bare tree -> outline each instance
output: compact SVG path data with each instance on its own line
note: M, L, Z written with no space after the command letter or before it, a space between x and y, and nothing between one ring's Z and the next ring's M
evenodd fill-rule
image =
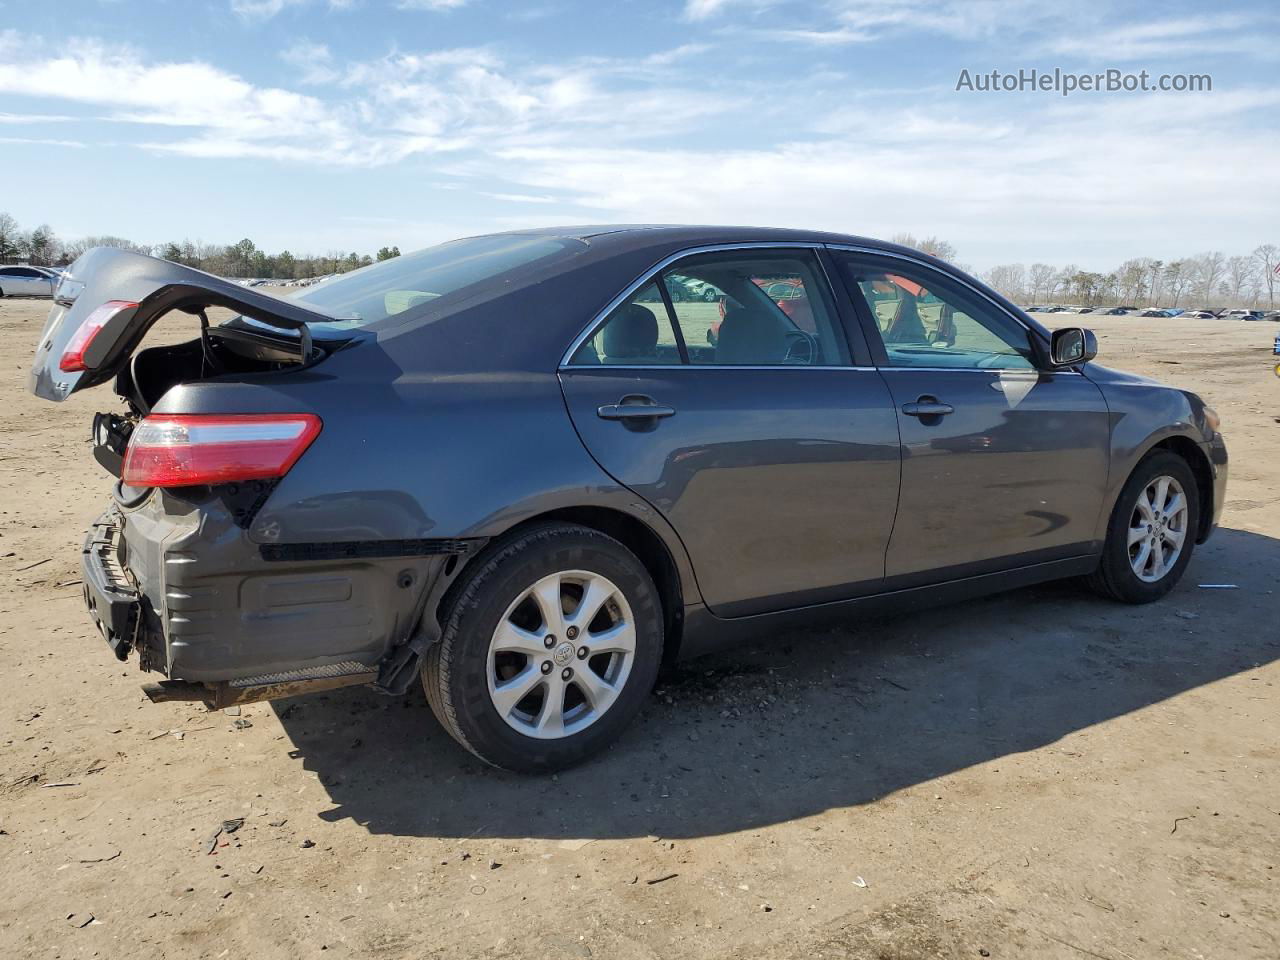
M19 244L21 233L19 225L15 218L5 212L0 212L0 263L6 259L16 257L19 251Z
M1149 301L1152 306L1157 305L1162 292L1161 283L1163 276L1164 262L1160 260L1150 260L1148 263L1148 269L1150 274L1149 285L1150 296Z
M987 273L986 279L990 286L1012 300L1022 300L1026 291L1026 268L1021 264L1008 264L995 266Z
M1169 291L1172 297L1171 307L1177 307L1179 300L1190 282L1190 275L1185 261L1171 261L1164 269L1163 280L1164 287Z
M1069 264L1055 273L1048 294L1051 299L1060 291L1065 295L1069 294L1073 280L1080 271L1079 265Z
M1226 257L1220 252L1214 251L1198 255L1193 261L1194 279L1195 287L1200 297L1201 303L1206 306L1210 304L1226 271Z
M1262 285L1268 296L1269 305L1274 309L1275 303L1276 286L1280 284L1280 276L1276 275L1280 267L1280 247L1269 243L1258 246L1252 254L1261 274Z
M1226 283L1227 293L1233 304L1237 304L1241 301L1251 276L1256 271L1256 264L1250 256L1236 255L1228 258L1226 262Z
M64 248L64 255L67 260L74 260L86 251L92 248L101 246L118 248L137 253L150 254L151 248L117 236L106 235L86 237L66 244Z
M933 236L918 240L911 233L900 233L891 237L891 242L912 248L949 262L954 262L957 254L956 248L949 242Z
M1117 281L1116 290L1119 299L1126 304L1136 305L1142 299L1146 284L1147 264L1146 259L1131 259L1123 263L1116 272Z
M1053 266L1043 263L1036 263L1031 265L1028 276L1030 287L1031 300L1036 303L1048 298L1057 272Z

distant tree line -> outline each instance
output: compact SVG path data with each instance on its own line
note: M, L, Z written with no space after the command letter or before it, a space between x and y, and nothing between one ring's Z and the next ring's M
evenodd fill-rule
M1280 246L1264 243L1248 254L1230 256L1214 251L1170 261L1134 257L1107 273L1086 271L1073 264L1059 268L1045 263L999 265L986 272L983 279L1007 297L1021 304L1071 303L1084 306L1113 305L1180 307L1275 307L1280 278Z
M1214 306L1275 307L1277 290L1280 285L1280 246L1264 243L1249 254L1229 256L1216 251L1170 261L1148 258L1131 258L1108 273L1087 271L1074 264L1058 267L1044 263L998 265L981 275L986 282L1013 301L1024 304L1063 302L1091 306L1107 304L1210 307ZM226 277L277 279L300 279L344 272L401 255L398 246L383 246L374 257L351 252L332 251L322 256L294 254L287 250L271 255L246 238L231 246L178 240L150 246L113 236L94 236L64 243L46 223L25 231L10 214L0 211L0 262L64 266L93 246L110 246L156 256ZM957 251L951 243L933 236L919 239L908 233L893 236L891 240L954 263Z
M1046 263L998 265L982 274L982 280L1010 299L1025 306L1067 303L1083 306L1116 305L1180 307L1275 307L1280 282L1280 246L1264 243L1248 254L1230 256L1214 251L1170 261L1148 258L1132 258L1108 273L1087 271L1074 264L1058 267ZM934 236L918 241L910 234L899 234L891 241L955 262L955 246Z
M332 251L322 256L294 254L287 250L272 254L260 249L248 238L230 245L200 243L184 240L152 245L140 244L117 236L91 236L72 241L62 241L46 223L25 231L11 215L0 211L0 263L27 263L43 266L64 266L72 262L85 251L96 246L108 246L151 255L200 269L223 277L277 279L302 279L349 271L375 262L375 257L352 252ZM398 246L384 246L376 253L376 260L381 261L401 255Z

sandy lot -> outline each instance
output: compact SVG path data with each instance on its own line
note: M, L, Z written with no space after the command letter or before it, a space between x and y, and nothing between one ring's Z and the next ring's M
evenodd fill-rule
M1196 556L1182 585L1164 602L1144 609L1107 604L1066 583L820 633L789 634L741 653L691 663L661 686L624 740L603 758L557 778L523 779L480 767L436 726L419 691L396 701L359 689L217 714L189 704L147 704L134 663L117 664L81 610L78 562L82 532L107 498L108 478L88 455L88 419L115 399L102 387L55 407L25 394L26 369L48 305L0 300L1 403L0 620L0 957L500 957L715 958L746 957L1273 958L1280 955L1280 540L1280 381L1271 370L1272 324L1095 318L1103 360L1199 390L1222 414L1233 461L1224 526ZM208 842L220 823L244 818L239 829ZM1198 583L1236 583L1237 590L1200 590Z

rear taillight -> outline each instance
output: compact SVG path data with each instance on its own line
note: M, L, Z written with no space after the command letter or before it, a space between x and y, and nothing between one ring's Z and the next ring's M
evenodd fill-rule
M140 421L130 436L122 471L122 482L132 487L176 487L223 484L256 479L278 478L286 474L320 432L321 420L312 414L256 415L152 415Z
M137 308L139 303L124 301L110 301L94 309L85 319L70 339L59 362L59 369L65 372L78 372L86 370L85 355L94 338L111 319L124 310Z

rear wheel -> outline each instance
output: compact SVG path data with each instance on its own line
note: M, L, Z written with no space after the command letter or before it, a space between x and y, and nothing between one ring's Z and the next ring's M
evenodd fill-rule
M643 565L621 543L592 529L571 525L550 525L529 530L504 544L471 574L449 613L443 638L429 651L422 680L433 712L456 740L487 763L519 772L553 771L577 763L611 743L638 712L657 675L662 645L662 611L656 588Z
M1172 453L1161 451L1149 456L1139 464L1122 491L1111 518L1099 568L1087 579L1091 588L1102 595L1130 603L1148 603L1161 598L1177 584L1190 560L1199 523L1198 490L1193 473L1184 459Z

